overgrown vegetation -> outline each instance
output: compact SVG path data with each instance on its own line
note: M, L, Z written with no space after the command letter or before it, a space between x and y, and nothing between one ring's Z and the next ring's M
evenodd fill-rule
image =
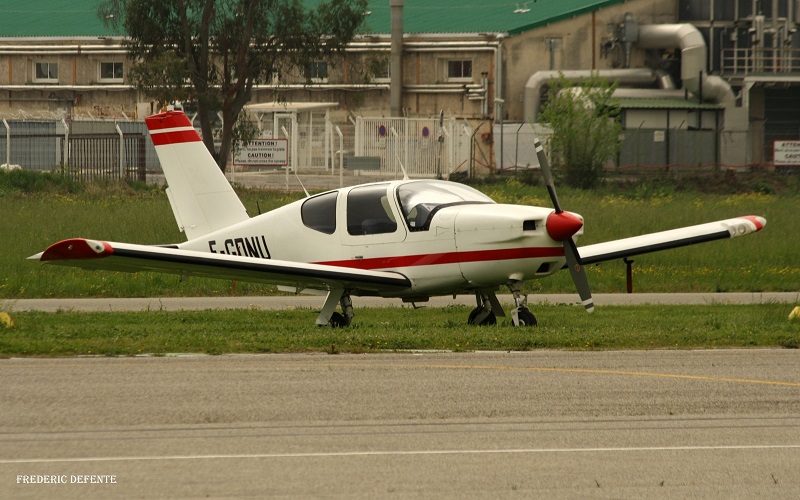
M597 76L593 76L575 83L562 76L550 82L547 101L540 114L540 121L548 124L553 130L551 142L554 154L552 159L554 170L562 176L567 185L576 188L589 189L597 187L603 179L605 165L619 149L619 136L621 132L621 125L618 119L620 110L612 104L612 96L617 84Z

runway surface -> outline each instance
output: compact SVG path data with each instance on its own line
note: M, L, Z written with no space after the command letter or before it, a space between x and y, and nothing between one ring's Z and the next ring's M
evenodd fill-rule
M416 353L353 355L316 354L0 360L0 498L153 498L157 497L260 498L284 497L307 498L577 498L756 498L797 498L800 489L800 350L753 349L747 350L594 352L537 351L522 353ZM40 484L46 478L58 484Z

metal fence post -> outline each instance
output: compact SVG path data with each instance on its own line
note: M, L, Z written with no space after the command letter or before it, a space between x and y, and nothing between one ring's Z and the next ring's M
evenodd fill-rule
M6 129L6 164L7 168L10 168L11 162L10 163L11 153L11 134L10 127L8 123L4 117L2 121Z
M123 133L117 122L115 122L115 127L117 132L119 136L119 172L121 179L126 179L127 175L125 164L125 160L124 139Z

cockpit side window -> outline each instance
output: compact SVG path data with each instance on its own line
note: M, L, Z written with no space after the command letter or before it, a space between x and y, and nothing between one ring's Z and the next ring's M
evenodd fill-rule
M403 215L410 231L423 231L428 230L434 214L440 209L456 205L469 204L494 203L492 199L480 192L468 186L450 182L411 182L398 186L397 193Z
M354 188L349 191L347 201L347 230L350 235L362 235L392 233L397 230L397 222L389 204L386 184L380 184Z
M310 198L303 203L301 209L301 217L304 225L314 230L327 234L333 234L336 229L336 208L338 192L334 191Z

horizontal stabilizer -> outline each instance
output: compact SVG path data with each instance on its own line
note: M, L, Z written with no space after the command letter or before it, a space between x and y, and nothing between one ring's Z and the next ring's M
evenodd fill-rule
M681 247L700 243L750 234L761 230L766 224L766 220L759 216L745 216L638 236L579 247L579 252L583 265L623 258L663 250Z

